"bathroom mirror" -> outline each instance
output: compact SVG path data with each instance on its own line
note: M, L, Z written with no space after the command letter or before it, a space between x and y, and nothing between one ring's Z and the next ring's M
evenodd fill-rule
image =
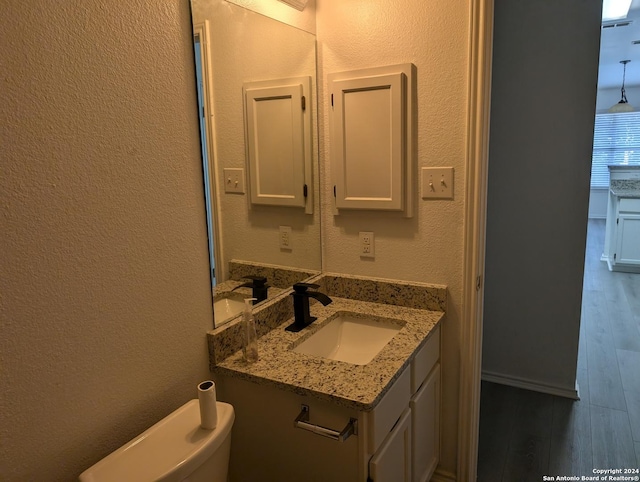
M318 160L316 82L316 40L313 34L225 0L191 0L201 125L210 246L215 319L216 327L238 314L243 304L242 299L253 293L249 286L236 288L247 281L246 276L267 277L268 297L274 296L296 283L321 271L320 214L318 188ZM305 79L308 83L304 104L308 122L305 127L307 135L302 142L308 154L305 160L305 191L309 201L292 205L268 205L251 202L251 179L248 160L245 89L256 84L274 82L287 83L292 79ZM280 2L270 0L276 9L291 8ZM260 169L278 170L277 166L261 165Z

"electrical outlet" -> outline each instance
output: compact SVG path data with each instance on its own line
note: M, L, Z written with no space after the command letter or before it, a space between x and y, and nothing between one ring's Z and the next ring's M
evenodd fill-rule
M453 182L454 176L452 167L443 167L431 168L423 167L421 170L421 197L424 199L432 198L449 199L453 199Z
M363 257L371 258L375 257L374 240L374 232L360 232L359 234L360 256Z
M279 229L280 248L290 250L292 249L291 245L291 241L292 229L290 226L280 226Z
M245 193L244 172L244 168L226 168L223 170L224 180L225 192L230 193Z

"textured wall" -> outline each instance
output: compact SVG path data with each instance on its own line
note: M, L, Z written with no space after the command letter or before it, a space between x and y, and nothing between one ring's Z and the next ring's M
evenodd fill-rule
M0 17L0 231L1 235L0 266L0 479L4 481L47 480L73 480L83 470L195 395L196 382L208 376L205 331L212 327L206 234L188 3L184 0L111 0L93 1L5 0Z
M570 391L575 387L586 232L598 60L601 1L595 0L575 0L563 2L530 2L526 0L496 0L488 198L486 272L483 351L483 371L512 380L521 380Z
M443 333L443 425L442 468L450 472L455 471L456 461L460 331L462 294L463 220L465 169L468 64L469 10L468 2L405 0L390 2L319 0L317 4L317 30L320 86L321 146L323 262L327 271L447 284L449 288L449 305ZM326 75L333 72L395 64L412 61L417 67L418 168L429 166L453 166L455 170L455 200L417 201L418 208L414 219L406 219L394 213L372 212L346 212L333 217L330 175L328 165L330 148ZM376 259L367 261L358 256L358 231L374 231Z

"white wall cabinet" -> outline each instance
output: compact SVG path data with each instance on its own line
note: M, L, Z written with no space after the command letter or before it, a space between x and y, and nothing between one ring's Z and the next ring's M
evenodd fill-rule
M394 211L403 211L408 218L412 215L413 137L413 121L414 67L411 63L392 66L329 74L328 81L331 94L330 118L331 146L331 167L334 190L336 214L342 209L360 209Z
M310 97L311 81L310 77L294 78L244 83L245 131L251 203L276 206L304 207L307 213L312 213L311 191L312 153L310 107Z
M266 385L257 384L233 377L220 377L216 379L219 398L232 404L237 412L232 435L230 473L230 482L253 480L280 482L286 480L349 482L426 482L430 479L439 461L440 439L440 330L438 327L417 354L412 362L397 379L373 411L364 412ZM302 404L309 407L308 423L341 431L353 419L357 420L357 435L340 442L294 427L293 421L300 412Z

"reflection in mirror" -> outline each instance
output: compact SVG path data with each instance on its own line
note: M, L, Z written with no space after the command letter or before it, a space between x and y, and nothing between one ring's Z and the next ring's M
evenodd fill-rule
M205 187L215 326L219 326L241 312L243 298L254 297L259 299L270 298L289 288L292 284L317 274L321 269L320 220L318 192L318 163L316 105L316 44L314 35L225 0L192 0L192 8ZM282 9L282 3L272 2Z

